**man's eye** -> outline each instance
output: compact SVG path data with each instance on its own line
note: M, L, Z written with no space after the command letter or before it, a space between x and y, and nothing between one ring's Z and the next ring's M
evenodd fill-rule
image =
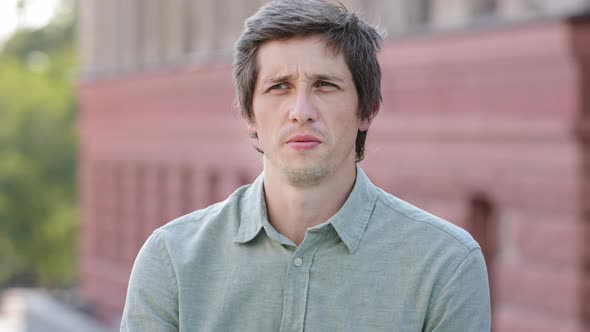
M323 81L318 81L316 84L317 87L335 87L333 88L337 87L336 85L329 82Z
M287 84L283 83L279 83L281 84L277 84L270 87L269 90L282 90L288 88Z

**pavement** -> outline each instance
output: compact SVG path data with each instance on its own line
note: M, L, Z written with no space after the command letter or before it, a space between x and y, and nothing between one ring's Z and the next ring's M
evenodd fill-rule
M111 327L106 327L92 317L75 308L70 307L62 303L52 296L46 291L41 289L12 289L1 293L0 304L0 332L106 332L117 331L119 328Z

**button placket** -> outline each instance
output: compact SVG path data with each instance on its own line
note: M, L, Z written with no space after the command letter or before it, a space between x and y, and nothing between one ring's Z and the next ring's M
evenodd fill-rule
M303 327L307 303L307 295L309 284L309 270L311 269L313 257L318 249L320 244L325 237L325 234L320 232L308 232L304 240L295 252L288 268L285 285L283 300L283 314L280 331L303 331Z

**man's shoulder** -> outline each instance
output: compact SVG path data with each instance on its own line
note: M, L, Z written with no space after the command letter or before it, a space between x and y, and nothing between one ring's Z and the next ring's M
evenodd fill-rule
M377 208L378 217L383 219L393 226L393 231L397 232L401 230L412 232L419 232L419 237L434 244L438 242L446 246L454 245L467 251L479 248L478 244L468 232L454 224L419 208L377 187Z
M206 207L189 213L179 217L167 223L155 230L157 233L166 234L175 238L194 235L209 229L219 229L222 223L226 226L232 227L228 224L239 222L240 207L243 195L251 185L246 185L239 188L223 201L210 205ZM208 227L213 225L214 228Z

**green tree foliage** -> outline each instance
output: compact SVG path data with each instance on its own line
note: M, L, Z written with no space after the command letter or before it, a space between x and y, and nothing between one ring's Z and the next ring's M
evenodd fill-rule
M76 107L73 88L74 73L76 69L74 35L76 22L71 2L64 2L63 8L47 26L39 29L20 29L4 45L0 54L0 288L9 284L30 284L48 286L59 286L71 284L75 280L78 219L75 184L75 162L76 140L74 119Z

